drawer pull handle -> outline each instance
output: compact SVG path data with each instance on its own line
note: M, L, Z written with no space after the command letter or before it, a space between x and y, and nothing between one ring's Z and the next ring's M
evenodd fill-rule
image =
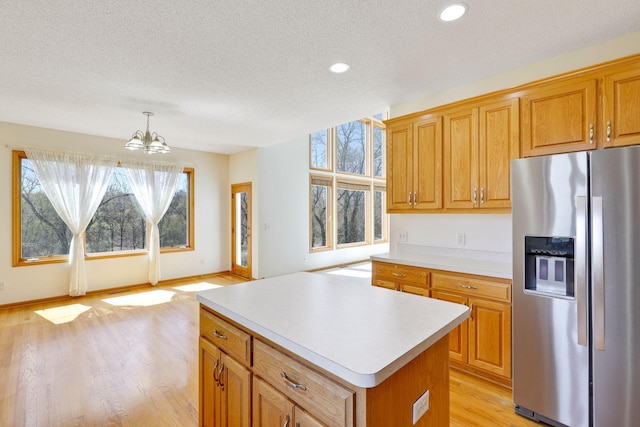
M398 277L406 277L406 274L400 273L394 273L396 272L392 273L393 276Z
M282 372L281 375L284 381L291 387L295 389L299 389L303 391L307 391L307 387L303 384L294 382L288 375L286 372Z
M216 375L216 371L220 361L220 359L216 359L216 361L213 368L213 376L215 383L219 385L219 379Z
M215 337L221 339L226 340L228 339L227 335L225 335L221 333L216 329L214 329L214 333Z
M218 374L219 385L220 385L222 391L224 391L224 387L225 385L223 382L223 375L222 375L225 368L224 363L222 363Z
M459 287L467 289L479 289L475 286L469 285L459 284Z
M284 427L288 427L290 422L290 415L288 414L287 413L285 422L283 426Z

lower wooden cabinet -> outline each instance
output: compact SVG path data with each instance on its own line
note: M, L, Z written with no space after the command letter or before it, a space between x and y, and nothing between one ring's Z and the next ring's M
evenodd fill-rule
M350 390L292 358L206 310L201 308L201 318L199 345L199 410L200 427L215 427L288 426L293 427L354 427L355 393Z
M429 295L429 274L425 269L421 268L396 264L377 262L372 262L372 284L376 286L385 288L428 297Z
M254 427L290 426L301 427L328 427L328 425L321 422L298 406L284 395L260 378L256 378L254 382L253 403Z
M471 310L470 318L449 333L449 351L451 366L504 385L510 387L512 382L511 361L511 284L509 280L449 272L375 261L372 264L372 285L417 294L468 306Z
M252 374L250 370L216 347L206 339L201 337L199 346L200 356L200 425L204 427L250 427L250 411Z

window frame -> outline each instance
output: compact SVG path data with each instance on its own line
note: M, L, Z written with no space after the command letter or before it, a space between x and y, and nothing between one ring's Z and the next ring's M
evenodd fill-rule
M331 154L328 161L330 169L324 169L312 166L313 135L318 132L309 133L309 252L313 253L354 247L388 243L389 215L386 210L386 127L383 121L386 117L386 113L382 113L379 118L375 116L352 121L363 123L365 127L365 167L366 171L365 175L353 173L337 171L337 162L338 152L337 133L339 125L327 130L327 146L331 146ZM338 198L340 183L351 183L358 186L367 186L365 206L366 212L366 228L365 232L366 238L364 242L346 243L338 244ZM332 217L327 219L327 228L331 227L331 232L327 231L327 246L313 248L313 209L312 202L314 177L331 181L331 187L327 186L327 209ZM374 136L375 132L374 127L383 131L381 176L375 176ZM382 218L382 239L375 239L375 195L379 190L383 195Z
M332 171L334 162L333 159L334 156L333 151L333 133L332 129L327 129L319 131L309 134L309 166L311 170L322 171ZM313 166L313 135L320 132L325 132L326 146L326 159L327 167L323 168L315 166Z
M12 150L12 267L61 263L68 262L69 255L60 255L32 258L22 258L22 186L22 160L28 158L23 150ZM186 246L161 248L160 252L165 253L189 251L195 250L194 234L195 179L195 172L194 168L185 167L182 172L187 174L188 191L187 236L188 241ZM92 253L87 255L85 247L85 260L93 260L144 255L148 254L148 250L144 249L125 251ZM83 233L83 245L85 242Z
M310 221L309 230L309 252L312 253L333 250L334 235L333 218L333 195L335 182L333 175L321 174L310 174L309 185L309 217ZM326 245L324 246L313 247L313 203L312 196L313 186L322 186L326 188L327 196L326 204L327 222L327 237ZM318 183L314 183L314 179L328 181L328 185L322 185Z

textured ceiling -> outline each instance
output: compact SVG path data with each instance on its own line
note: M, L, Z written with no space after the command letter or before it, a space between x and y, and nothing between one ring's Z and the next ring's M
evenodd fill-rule
M1 0L0 5L0 121L10 122L123 139L146 125L142 111L152 111L151 130L160 133L173 146L227 154L283 142L323 128L384 111L389 106L640 30L640 1L634 0L466 0L470 10L459 22L442 23L436 17L446 0L325 0L321 1L281 0L112 0L108 1L52 0ZM340 75L329 73L328 66L336 61L351 64L351 71Z

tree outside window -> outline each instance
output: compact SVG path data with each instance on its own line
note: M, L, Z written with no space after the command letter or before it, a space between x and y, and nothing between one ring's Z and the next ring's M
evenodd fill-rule
M14 203L19 203L19 216L14 218L14 226L19 232L14 234L14 238L19 238L19 242L14 242L14 248L19 248L19 253L14 254L14 266L28 263L66 261L72 235L66 224L62 221L49 201L40 184L30 161L23 152L14 152L14 168L19 168L19 181L14 183ZM97 211L87 227L85 234L86 255L104 254L119 255L129 252L146 249L146 222L138 207L125 175L118 167ZM186 169L180 178L179 184L171 204L159 225L161 249L192 247L192 193L193 169Z

